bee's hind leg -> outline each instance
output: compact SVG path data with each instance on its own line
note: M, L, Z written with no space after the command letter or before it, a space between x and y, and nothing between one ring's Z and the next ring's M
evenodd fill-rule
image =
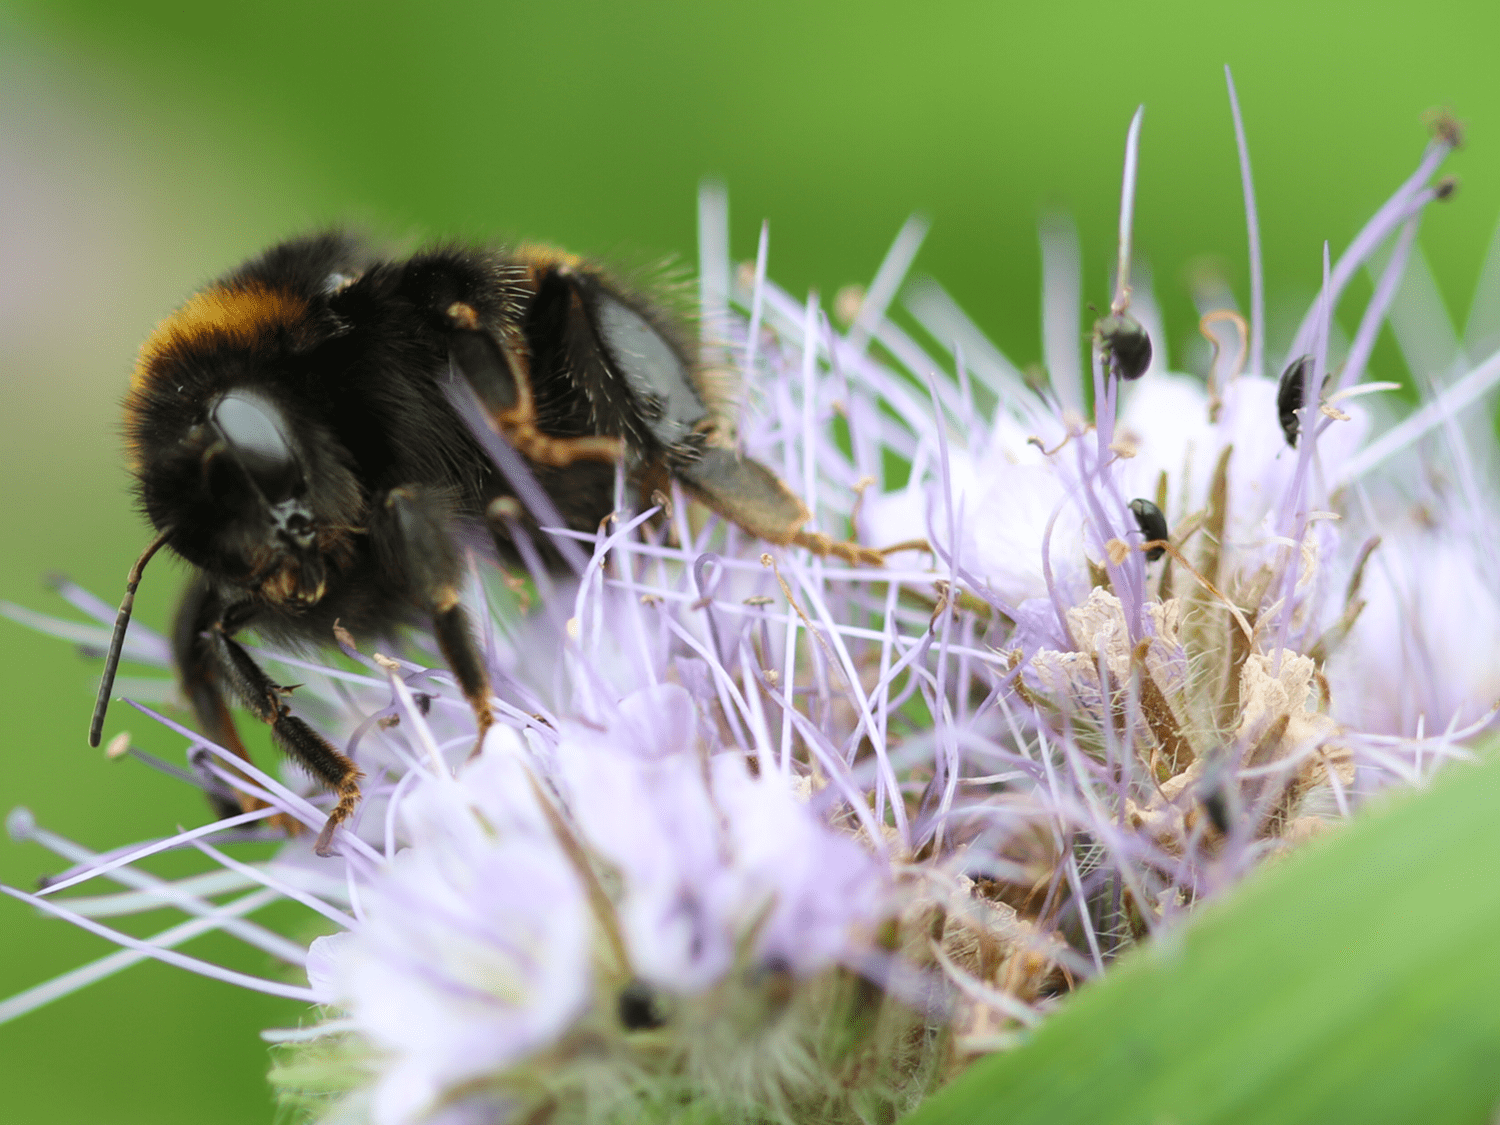
M450 322L449 351L451 369L469 383L496 427L524 457L538 464L561 469L581 460L610 463L624 455L624 445L618 437L590 434L560 437L541 432L537 424L537 410L532 387L531 355L523 334L513 326L503 325L488 331L480 326L479 316L472 307L461 302L450 305L445 314Z

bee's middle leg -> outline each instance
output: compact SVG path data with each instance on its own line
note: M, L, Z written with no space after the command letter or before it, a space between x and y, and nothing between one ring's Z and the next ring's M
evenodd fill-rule
M377 540L388 554L384 563L397 568L425 611L430 614L435 638L446 661L475 716L477 728L474 754L478 753L493 722L490 679L458 592L462 567L452 539L450 507L433 491L414 485L390 490L382 507L387 526Z

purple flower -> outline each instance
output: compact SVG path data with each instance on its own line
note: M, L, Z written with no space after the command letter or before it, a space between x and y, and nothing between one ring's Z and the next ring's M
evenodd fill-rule
M457 779L425 771L398 806L405 845L360 894L362 917L353 930L317 939L309 950L308 977L321 1003L348 1012L349 1025L383 1060L373 1102L373 1119L384 1124L421 1120L455 1088L503 1070L558 1038L588 1004L592 988L590 919L585 891L538 806L519 740L502 727L492 739L484 757L466 766Z
M971 1055L1004 1048L1063 991L1276 852L1324 829L1382 783L1421 781L1493 717L1500 611L1489 577L1495 539L1494 438L1461 422L1500 378L1500 355L1470 366L1456 345L1418 412L1393 424L1365 368L1380 327L1401 303L1417 222L1443 190L1429 181L1456 138L1441 130L1416 169L1335 263L1324 248L1324 288L1287 347L1268 363L1253 195L1237 108L1252 246L1251 316L1212 294L1201 326L1217 342L1206 378L1177 372L1131 237L1138 114L1128 138L1111 334L1142 325L1152 350L1079 353L1077 241L1054 219L1044 227L1048 385L1035 390L933 282L906 288L907 310L949 352L936 358L887 318L926 226L905 226L843 333L767 279L768 232L753 266L731 269L725 196L710 186L700 202L705 359L743 376L742 445L804 495L817 533L889 550L882 568L759 544L686 502L622 510L595 536L571 536L588 562L574 581L536 571L532 591L477 564L466 596L482 629L498 722L473 760L473 715L423 635L399 659L350 651L359 672L263 651L296 673L299 707L366 772L365 802L324 861L302 833L265 862L235 859L234 840L278 838L261 822L277 813L317 830L325 797L251 770L255 791L272 807L97 857L13 814L12 834L47 845L73 865L27 901L120 940L122 952L5 1003L10 1017L147 956L323 1007L314 1027L267 1033L284 1045L273 1081L322 1120L400 1123L725 1114L765 1120L854 1120L897 1115ZM248 977L174 952L183 939L218 928L277 955L310 983ZM245 786L220 749L163 717L190 742L188 770L117 748L199 787ZM304 947L251 922L248 913L288 898L337 931ZM1385 253L1373 294L1345 352L1330 315L1354 273ZM167 905L188 919L152 939L125 938L99 919ZM96 627L7 612L97 648L114 611L65 586ZM148 854L189 846L205 852L204 872L169 882L136 866ZM131 655L165 667L166 643L135 625ZM59 895L101 877L127 885L120 894ZM1142 499L1160 507L1168 542L1140 515ZM899 486L885 476L893 460L911 466Z
M618 923L635 974L653 986L683 994L699 992L722 979L740 957L807 977L839 963L856 963L890 905L890 871L868 849L825 825L795 793L792 780L770 769L753 776L740 755L708 755L696 732L696 709L686 690L663 683L620 701L620 727L601 731L571 725L556 751L561 783L583 839L621 881Z

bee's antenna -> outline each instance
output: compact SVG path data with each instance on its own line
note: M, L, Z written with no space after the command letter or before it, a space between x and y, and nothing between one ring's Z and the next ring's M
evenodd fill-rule
M166 541L172 529L168 528L160 532L145 549L129 572L125 594L119 608L91 721L89 736L89 745L95 747L100 745L103 724L122 651L124 640L131 616L136 591L147 563Z

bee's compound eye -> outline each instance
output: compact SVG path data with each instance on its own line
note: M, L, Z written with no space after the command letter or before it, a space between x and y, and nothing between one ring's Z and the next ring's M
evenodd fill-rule
M234 391L223 396L213 408L212 420L236 460L267 500L274 502L283 500L294 492L302 480L302 473L289 436L289 429L279 408L265 397L250 391Z
M607 293L599 293L595 309L597 330L616 372L624 378L634 396L642 405L646 423L654 438L669 448L681 445L708 413L692 382L688 366L656 329L641 315Z

